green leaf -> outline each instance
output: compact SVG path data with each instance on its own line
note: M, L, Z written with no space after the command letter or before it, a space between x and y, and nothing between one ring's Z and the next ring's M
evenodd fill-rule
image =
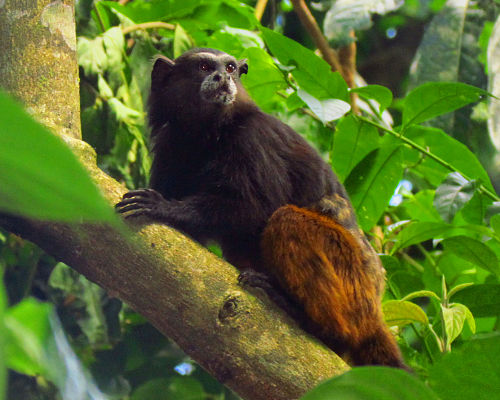
M339 99L349 103L349 97L346 83L338 72L332 72L330 66L326 62L311 51L293 40L271 30L266 28L261 28L263 36L267 46L280 63L286 66L294 66L292 73L300 88L316 98L321 100L326 99Z
M391 90L383 86L377 85L368 85L366 86L360 87L352 89L351 90L352 93L357 93L358 95L366 100L375 100L379 105L379 112L382 112L392 104L393 96Z
M49 316L52 311L51 305L44 303L39 303L32 299L26 299L17 305L8 309L5 315L5 326L7 329L7 341L5 349L6 357L6 362L9 368L21 373L29 375L46 374L46 366L44 358L44 349L50 337L50 325Z
M467 222L467 223L480 225L484 224L487 209L493 202L492 200L481 193L476 191L469 202L466 203L459 213L459 216L463 217L463 220Z
M443 223L429 222L412 222L412 223L404 227L398 235L396 245L393 249L393 252L424 241L432 239L441 239L466 233L468 232L467 227L455 227L455 226Z
M464 29L464 23L467 12L467 0L456 0L453 2L447 2L446 7L441 10L438 14L434 16L428 25L416 53L410 76L410 90L421 84L431 81L444 81L453 82L458 81L458 76Z
M428 150L448 163L458 172L469 179L478 181L483 184L489 189L495 191L487 173L475 155L464 145L451 137L441 130L437 129L418 126L413 126L407 130L405 136ZM441 183L450 172L450 170L428 157L424 157L423 161L415 169L421 171L426 178L430 179L432 184L437 185Z
M455 215L466 203L470 201L474 194L477 185L477 181L467 181L462 175L457 172L454 172L449 174L443 183L436 189L434 201L434 206L445 222L451 223Z
M447 338L448 344L451 344L461 333L463 329L464 323L467 317L467 311L470 315L470 311L464 305L460 304L454 304L449 307L441 306L443 317L443 321ZM474 330L475 332L475 325L473 322Z
M440 297L435 293L431 291L427 290L421 290L419 291L413 292L407 295L401 299L401 301L405 301L420 297L426 297L433 298L439 301L441 301Z
M198 400L203 400L207 398L202 386L200 382L193 378L189 377L177 377L166 379L167 378L153 379L148 381L140 386L135 390L129 400L163 400L167 399Z
M99 36L93 40L90 40L84 37L78 37L77 47L78 63L83 69L86 75L93 75L102 74L108 66L108 61L104 46L103 38Z
M435 194L435 190L422 190L404 201L400 206L405 212L409 219L422 222L426 221L429 222L443 222L439 214L433 206L433 199Z
M341 375L328 380L320 384L300 399L303 400L414 400L438 400L438 397L418 379L404 371L397 369L385 367L357 367Z
M478 284L464 289L454 295L453 300L466 305L476 318L489 317L498 317L500 314L500 284Z
M454 287L450 290L449 289L447 296L449 300L454 294L455 294L465 289L466 288L471 286L475 284L471 282L466 283L460 284Z
M150 2L144 1L137 1L129 2L125 5L123 5L113 1L100 1L99 4L106 6L125 16L138 24L139 23L168 20L185 16L193 12L194 9L200 6L200 0L156 0L153 7Z
M497 18L492 30L487 49L487 64L486 64L488 72L488 88L494 96L500 96L500 20ZM497 150L500 148L500 101L491 101L488 106L488 112L489 116L488 121L488 129L490 138Z
M449 353L429 367L429 382L432 389L444 400L450 399L457 400L489 400L497 398L500 385L500 345L500 335L495 335L490 337L479 339L474 339Z
M117 222L118 220L113 210L105 200L84 169L61 139L52 134L45 128L37 123L9 98L4 93L0 92L0 164L0 209L12 213L42 219L65 221L100 221Z
M381 0L377 1L371 0L357 0L354 2L351 0L339 0L332 3L319 3L322 4L331 4L325 16L323 27L324 33L328 40L332 40L340 47L353 41L350 31L356 31L369 29L372 24L371 18L372 14L383 15L391 11L398 9L403 3L391 0Z
M58 263L52 271L48 283L53 290L55 298L60 298L61 303L70 296L73 300L72 304L66 307L66 312L73 312L73 318L87 338L89 343L95 346L99 346L110 345L108 316L106 310L108 299L104 290L95 284L89 281L83 276L62 263ZM119 308L118 306L115 314L109 316L109 320L114 319L117 325Z
M379 146L379 134L374 126L364 123L353 115L349 115L341 120L337 125L334 140L334 145L330 156L332 166L342 183L352 170L362 159Z
M6 329L4 321L4 317L7 304L7 300L4 283L3 265L0 262L0 400L4 400L6 395L7 381L7 375L6 354L5 350L7 342L6 339Z
M353 206L357 212L359 223L362 229L366 231L370 230L380 217L388 205L391 198L398 184L402 178L403 171L402 162L402 148L399 143L393 143L392 138L388 137L389 139L377 150L371 153L366 157L351 172L345 183L346 188L350 196Z
M411 91L405 99L403 109L403 130L412 125L420 123L446 113L453 111L471 103L479 101L482 97L488 95L488 92L472 86L456 82L431 82L422 85Z
M490 220L490 224L495 233L500 236L500 215L496 214L498 215L493 215Z
M192 41L188 34L182 27L180 24L177 24L175 28L173 46L174 58L177 58L192 47Z
M404 326L416 322L422 323L423 325L427 326L429 322L426 314L419 306L409 301L397 300L390 300L382 303L382 308L385 321L388 326Z
M481 242L472 238L465 236L455 236L457 237L452 237L443 241L443 245L446 249L451 251L456 255L500 277L500 268L499 261L496 255L488 246Z
M264 50L256 47L252 47L245 50L242 56L248 59L249 69L249 74L242 76L242 82L254 101L263 109L269 111L273 110L272 106L278 99L277 92L288 87L281 71L276 66L271 56ZM278 101L283 101L280 97Z
M319 100L302 89L298 89L298 95L307 105L311 110L320 120L324 124L336 120L340 118L349 111L351 107L347 102L337 99L331 99Z

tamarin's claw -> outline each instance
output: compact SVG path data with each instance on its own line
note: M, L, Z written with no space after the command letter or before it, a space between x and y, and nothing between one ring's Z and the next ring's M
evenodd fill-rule
M134 190L125 193L121 201L114 206L119 214L129 213L124 217L126 218L142 216L155 217L161 216L162 212L161 211L162 207L166 201L161 194L152 189L140 189Z

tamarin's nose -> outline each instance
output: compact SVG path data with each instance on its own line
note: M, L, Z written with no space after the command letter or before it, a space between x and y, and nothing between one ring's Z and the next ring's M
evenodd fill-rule
M213 80L217 82L221 80L221 76L222 77L220 73L216 73L213 78Z

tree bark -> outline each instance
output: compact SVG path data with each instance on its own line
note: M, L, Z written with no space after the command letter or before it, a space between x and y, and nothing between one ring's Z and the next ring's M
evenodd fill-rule
M322 380L344 372L348 367L341 359L316 340L299 329L295 323L269 301L263 292L257 290L252 294L238 286L236 269L173 229L139 220L131 227L133 232L125 234L106 226L85 224L67 224L31 220L15 216L1 216L1 226L28 239L124 301L145 317L211 374L246 399L296 399ZM85 166L107 199L114 205L127 189L97 168L95 151L80 139L79 104L73 1L23 0L0 0L0 85L22 101L34 115L64 139Z

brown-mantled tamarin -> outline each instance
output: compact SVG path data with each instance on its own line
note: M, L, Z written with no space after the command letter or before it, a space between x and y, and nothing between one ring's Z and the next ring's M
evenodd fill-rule
M118 211L130 217L143 215L181 230L203 244L212 239L219 243L226 259L245 273L242 280L250 283L258 281L257 276L269 278L293 305L305 314L304 325L335 351L346 354L354 365L377 364L405 368L398 346L383 320L380 301L384 284L384 271L377 256L359 229L347 194L329 166L307 142L291 128L274 117L262 112L250 98L240 82L240 76L248 71L248 65L223 52L211 49L195 49L185 53L174 61L162 56L157 58L153 68L149 110L151 137L154 144L150 188L128 192L117 206ZM254 276L247 271L258 271Z

